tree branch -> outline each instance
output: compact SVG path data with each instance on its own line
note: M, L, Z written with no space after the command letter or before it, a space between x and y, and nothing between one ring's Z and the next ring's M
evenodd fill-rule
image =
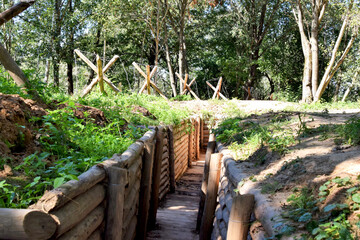
M10 8L1 13L0 14L0 26L2 25L13 18L21 13L36 2L36 0L25 0L16 4Z

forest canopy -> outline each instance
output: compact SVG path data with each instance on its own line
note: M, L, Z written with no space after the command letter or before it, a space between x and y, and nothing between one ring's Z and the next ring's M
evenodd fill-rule
M205 83L208 81L216 86L218 79L223 78L223 92L228 98L251 99L264 99L311 102L318 101L358 100L359 87L360 55L358 34L360 21L359 1L319 0L314 1L300 0L283 1L279 0L119 0L54 0L50 1L38 0L20 15L10 19L1 26L0 43L14 59L30 80L45 83L69 94L78 94L97 74L73 52L78 49L95 64L97 54L105 65L116 55L120 57L108 71L108 78L123 91L135 92L139 90L144 79L131 63L135 62L144 69L149 64L152 70L157 65L157 71L153 80L168 97L178 95L184 87L176 73L183 78L188 74L189 82L196 77L192 89L202 99L212 98L213 90ZM3 0L0 6L0 12L4 12L18 2ZM0 70L2 75L6 77L2 62Z

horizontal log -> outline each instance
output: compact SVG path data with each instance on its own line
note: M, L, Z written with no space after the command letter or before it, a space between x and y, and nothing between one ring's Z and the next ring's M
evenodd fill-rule
M163 188L159 194L159 198L161 201L170 190L169 186L166 186L164 189Z
M80 195L71 201L61 208L50 213L58 224L58 228L56 232L56 236L59 236L71 229L83 219L104 200L105 196L105 189L103 185L97 184L92 188L88 191Z
M163 153L162 164L162 165L167 164L168 164L169 160L169 152L165 152L167 153Z
M136 141L136 142L129 146L127 150L120 155L117 154L113 155L112 160L117 161L118 163L117 167L128 169L138 158L138 157L142 155L144 147L144 143L140 141Z
M166 136L163 140L163 144L164 146L168 146L168 139Z
M47 239L51 237L55 232L57 227L55 220L48 214L44 212L38 210L24 209L14 209L0 208L0 239Z
M60 240L85 240L89 238L92 234L100 225L103 222L104 218L105 209L104 206L99 205L101 206L96 207L88 216L73 228L69 231L62 235L59 239Z
M100 229L98 229L94 231L88 238L88 240L102 240L102 238L101 233L102 233Z
M180 143L181 143L186 140L187 137L188 139L188 133L184 132L184 134L179 135L175 135L174 140L175 144L174 144L175 146Z
M188 152L188 146L183 146L183 147L178 149L175 153L175 163L177 160L178 159L184 156L184 155L188 156L189 155Z
M130 192L127 194L125 194L125 200L124 211L127 212L131 209L135 202L139 201L138 200L137 198L138 198L140 186L140 180L138 180L133 186L129 186L129 188L124 192Z
M175 148L174 149L175 156L179 151L180 151L185 148L188 148L188 142L189 141L185 140L184 141L180 143L181 142L177 143L177 144Z
M167 173L161 176L160 185L161 186L168 184L169 180L169 176Z
M169 146L165 145L163 147L163 153L167 153L168 151L168 147Z
M121 239L126 240L133 240L135 238L137 222L137 217L135 216L133 217L132 217L130 222L129 227L124 233L125 233L125 236Z
M161 173L165 172L169 172L169 163L167 162L163 164L162 163Z
M47 212L57 209L64 205L72 199L88 190L98 183L105 179L106 174L104 169L98 166L94 166L78 177L78 180L73 180L69 181L57 188L44 194L37 203L29 207L31 209L38 209Z
M141 168L142 162L140 157L139 159L140 161L135 162L128 170L127 186L125 190L125 196L127 196L129 194L129 190L135 185L135 183L137 180L140 181L141 175Z

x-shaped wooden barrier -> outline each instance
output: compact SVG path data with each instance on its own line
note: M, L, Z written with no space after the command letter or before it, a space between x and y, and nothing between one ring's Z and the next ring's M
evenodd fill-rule
M207 81L206 82L209 87L214 90L214 95L213 93L212 99L215 99L215 96L218 100L219 98L220 97L225 100L229 100L221 93L222 77L221 76L219 80L216 88L213 86Z
M97 73L97 77L93 79L91 83L86 87L83 90L81 96L82 97L86 96L92 89L97 83L99 83L100 89L101 92L106 94L105 89L104 91L104 86L103 82L107 83L115 92L120 92L120 90L109 80L105 74L109 69L115 62L120 57L116 55L115 55L103 69L103 67L102 62L99 56L97 54L97 66L96 66L84 55L79 51L81 50L76 49L75 52L91 69Z
M179 75L181 74L176 73L177 76L183 84L183 89L181 89L181 95L187 94L186 93L188 90L194 97L195 98L198 100L200 100L200 98L193 92L191 88L190 88L193 83L195 82L196 78L193 79L190 83L191 84L187 84L188 76L188 74L185 75L185 80Z
M139 92L139 94L143 93L146 87L148 94L152 93L150 87L154 88L159 94L161 96L165 99L168 100L168 99L161 91L151 79L155 74L157 70L157 66L156 65L150 73L150 67L148 64L146 67L146 75L144 72L140 67L139 65L134 62L132 63L135 68L145 79L145 81L142 87Z

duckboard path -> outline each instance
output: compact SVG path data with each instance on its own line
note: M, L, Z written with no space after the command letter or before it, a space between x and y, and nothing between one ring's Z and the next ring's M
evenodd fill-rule
M169 193L162 202L157 212L156 227L147 233L147 240L155 240L159 239L174 240L195 240L199 239L199 234L195 231L200 197L199 196L204 168L205 157L205 153L201 153L199 161L192 162L192 165L176 183L175 193Z

